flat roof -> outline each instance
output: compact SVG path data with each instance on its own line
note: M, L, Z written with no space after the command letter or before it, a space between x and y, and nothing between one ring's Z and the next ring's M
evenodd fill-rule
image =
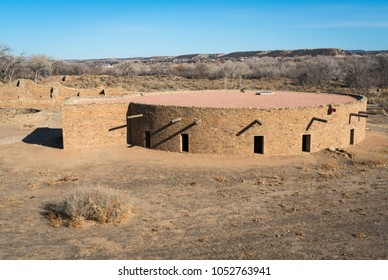
M256 91L240 92L217 92L197 92L170 94L166 94L143 96L132 98L132 102L145 104L160 105L171 105L189 107L231 108L259 108L263 109L274 108L301 107L308 107L312 106L345 103L353 102L356 99L347 95L329 94L317 93L297 92L275 91L270 95L257 95Z
M279 91L273 91L274 94L266 95L257 95L255 91L248 91L244 92L234 91L196 91L192 92L186 92L150 94L131 96L119 98L111 98L77 99L72 102L77 104L104 103L129 103L131 102L143 104L172 106L195 107L220 108L254 108L267 109L271 108L308 107L333 104L349 103L356 100L356 98L348 95L320 93L297 92Z

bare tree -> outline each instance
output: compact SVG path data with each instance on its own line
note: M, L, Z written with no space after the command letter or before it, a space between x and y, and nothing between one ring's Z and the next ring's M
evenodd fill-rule
M364 91L368 92L372 84L372 74L376 68L376 62L371 56L359 57L355 56L351 56L346 58L343 62L343 70L346 74L345 78L345 82L351 87L359 91Z
M377 86L380 88L387 88L388 86L388 55L386 54L384 55L378 55L376 58L377 67L376 68L376 74L377 78L376 85Z
M122 62L116 65L115 66L114 68L116 75L121 76L126 76L131 77L140 75L144 75L147 72L146 69L145 65L142 63L138 63L131 61L124 61L126 62Z
M11 56L10 51L11 53L11 49L9 46L5 45L0 45L0 76L3 81L4 81L7 75Z
M36 84L41 75L48 75L51 73L52 67L52 62L49 58L44 55L33 55L28 61L27 67L31 70L33 78Z
M8 81L11 84L14 77L17 73L22 71L24 59L23 55L19 55L21 56L11 56L9 60L9 65L8 70L5 77ZM19 74L20 76L20 73Z
M123 62L119 64L116 66L116 70L119 76L135 76L136 74L134 67L133 68L133 63L126 61L128 62Z

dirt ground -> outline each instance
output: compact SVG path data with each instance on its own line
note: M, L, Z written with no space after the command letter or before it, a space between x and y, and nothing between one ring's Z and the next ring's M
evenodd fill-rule
M374 116L369 119L367 137L362 143L342 151L329 151L290 157L233 157L171 153L145 149L140 147L112 147L72 150L62 150L60 114L57 108L46 109L39 112L20 111L0 109L0 259L292 259L388 259L388 127L387 116ZM132 213L126 222L119 224L87 224L84 228L51 227L44 214L44 205L62 200L71 190L95 185L105 186L121 190L129 196Z

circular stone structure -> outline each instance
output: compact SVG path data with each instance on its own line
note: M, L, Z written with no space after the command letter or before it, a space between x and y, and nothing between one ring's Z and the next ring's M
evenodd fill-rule
M264 92L260 95L253 91L246 92L226 91L211 91L207 92L195 92L147 95L127 98L129 103L127 114L128 143L164 151L230 155L295 155L303 153L314 152L331 147L345 147L362 141L365 136L366 117L365 113L367 101L365 97L351 94L333 94L298 92ZM116 102L112 99L108 102Z

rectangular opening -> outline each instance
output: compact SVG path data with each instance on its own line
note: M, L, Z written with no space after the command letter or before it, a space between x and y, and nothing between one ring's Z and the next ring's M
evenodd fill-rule
M181 152L189 152L189 135L187 134L181 134Z
M264 136L254 136L254 153L257 154L264 154Z
M355 133L354 128L350 130L350 145L353 145L354 143L354 139Z
M305 152L310 152L311 142L311 135L309 134L307 134L302 136L302 151Z
M145 146L146 148L150 148L151 146L151 135L150 131L145 131Z

